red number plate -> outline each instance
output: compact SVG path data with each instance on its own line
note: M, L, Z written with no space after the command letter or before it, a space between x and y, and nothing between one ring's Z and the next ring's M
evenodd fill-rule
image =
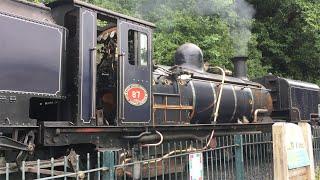
M140 106L146 103L146 102L148 98L148 94L145 88L142 86L138 84L131 84L125 89L124 94L127 101L132 105L136 106Z

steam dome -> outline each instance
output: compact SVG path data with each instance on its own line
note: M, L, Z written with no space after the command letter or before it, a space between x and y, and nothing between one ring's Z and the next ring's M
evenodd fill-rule
M201 70L202 72L204 64L203 63L203 55L202 50L196 45L191 43L187 43L185 44L184 44L178 48L175 54L175 65L176 65L189 69Z

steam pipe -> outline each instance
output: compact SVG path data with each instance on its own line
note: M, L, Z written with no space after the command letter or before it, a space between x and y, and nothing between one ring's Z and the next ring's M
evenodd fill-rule
M214 114L214 123L216 123L219 111L221 99L223 90L223 88L225 81L225 72L221 67L215 66L216 67L212 67L218 69L221 71L223 77L222 80L219 94L217 102L216 110Z
M157 146L161 145L163 141L163 139L164 139L162 134L158 131L154 131L160 136L160 141L156 143L152 144L145 144L141 145L142 147Z
M168 141L172 140L187 139L194 139L200 141L204 141L209 138L209 134L208 136L199 136L191 134L176 134L174 135L165 135L163 136L164 140ZM160 140L160 136L154 134L152 135L147 135L140 138L137 141L141 143L145 143L147 142Z
M270 112L266 109L256 109L254 113L254 118L253 122L256 123L258 118L258 114L263 113L265 113Z
M138 135L134 136L124 136L121 138L128 139L138 139L142 137L142 136L149 135L152 133L147 131L145 132L143 132Z
M256 87L261 89L261 85L260 84L256 84L252 82L244 81L231 81L227 79L224 81L229 84L241 86L245 87L249 86L252 87ZM202 76L200 76L196 74L191 74L191 78L196 79L198 79L208 81L212 81L216 82L219 81L219 82L221 81L220 78L212 77L206 76L208 77ZM211 66L210 68L212 68Z

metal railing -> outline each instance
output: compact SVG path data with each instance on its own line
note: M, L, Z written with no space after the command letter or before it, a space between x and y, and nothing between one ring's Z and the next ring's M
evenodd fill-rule
M320 171L320 126L313 126L312 129L313 145L314 162L315 169L316 171Z
M50 160L46 160L28 161L29 162L23 161L20 168L17 167L16 163L6 163L5 167L0 167L0 179L7 179L5 180L18 179L26 180L35 179L47 180L54 179L64 179L64 180L72 178L75 179L101 179L102 175L101 174L106 172L110 169L101 165L100 160L100 156L101 152L97 152L96 159L98 160L91 166L92 158L88 152L87 156L85 161L84 159L80 160L80 155L71 156L73 157L65 156L63 158L57 159L51 158Z
M44 180L53 179L85 179L89 180L110 179L146 179L173 180L180 179L182 180L190 178L190 155L197 153L203 156L202 166L203 178L208 180L217 179L273 179L273 165L272 132L247 132L215 137L210 143L209 148L204 148L208 144L207 140L203 141L191 140L162 143L161 145L148 147L136 146L129 150L111 150L105 149L93 154L88 154L83 157L76 154L58 159L53 159L45 161L34 161L22 162L22 166L19 168L13 163L6 163L6 165L0 168L0 179L23 179L40 179ZM314 157L315 169L320 169L320 127L312 127Z
M147 153L147 160L137 157L132 162L114 166L115 179L169 179L175 180L178 179L189 179L190 175L189 162L189 156L194 153L202 153L203 159L203 168L198 168L203 170L203 179L273 179L272 150L272 144L271 133L251 133L247 134L240 134L216 137L216 148L202 150L203 145L208 142L186 142L173 143L173 149L172 144L162 145L159 147L148 147L147 152L158 152L158 157L151 156ZM163 152L175 152L168 156ZM139 154L143 154L143 149L139 149Z

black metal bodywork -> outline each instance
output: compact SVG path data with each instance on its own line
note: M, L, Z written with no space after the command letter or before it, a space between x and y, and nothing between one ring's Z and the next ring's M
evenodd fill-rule
M183 124L187 123L196 124L209 124L213 123L214 117L214 113L216 112L218 97L222 83L223 76L205 72L193 71L189 69L184 69L185 73L189 74L189 78L183 79L183 75L176 79L171 75L169 75L161 68L154 72L154 80L155 82L153 86L154 98L154 121L163 124L164 122L168 122L172 124ZM265 109L269 112L272 112L271 98L268 90L259 84L252 82L231 77L225 77L218 116L217 119L217 123L246 123L254 121L254 112L258 109ZM264 116L268 116L270 114L265 112Z
M144 124L148 124L151 120L151 108L152 104L151 99L151 75L152 71L151 66L151 41L152 37L150 28L140 26L136 24L120 20L118 23L118 29L120 30L119 45L120 49L119 66L119 74L118 91L119 95L118 100L118 120L119 124L137 124L135 123ZM128 48L129 37L128 39L130 29L131 30L146 34L148 38L147 41L149 49L147 53L148 60L146 65L142 65L137 62L133 63L129 63L129 46ZM133 106L124 99L124 92L126 88L132 84L138 84L146 89L148 96L147 101L143 105L139 106Z
M67 31L65 28L52 23L52 19L48 14L49 10L43 7L33 7L26 3L26 4L10 1L1 1L0 23L2 27L0 30L1 35L0 46L1 61L0 72L0 108L2 112L0 114L0 122L5 125L20 126L36 126L36 118L42 119L42 113L33 111L34 108L39 108L54 116L53 119L61 118L51 113L53 111L58 111L58 107L54 105L65 96L65 85L63 79L65 71L64 66L65 62L66 38ZM27 16L21 16L35 9L42 11L42 20L35 18L31 15ZM34 102L45 103L50 103L52 108L51 112L38 103L36 106ZM39 12L33 12L34 15Z
M310 83L294 80L284 78L272 75L269 75L262 78L255 80L262 84L271 90L271 94L273 102L274 109L272 113L272 117L279 119L284 119L288 121L293 121L297 122L301 120L310 120L318 117L319 112L318 107L320 103L320 89L318 85Z
M210 73L204 71L203 54L200 48L195 45L190 43L186 43L177 49L175 56L175 66L171 67L165 67L159 66L154 73L154 83L153 87L154 97L154 114L155 122L165 123L169 122L174 124L178 123L182 124L186 123L197 124L226 123L246 123L266 120L272 110L272 102L271 97L267 89L260 84L247 80L246 75L237 78L226 75L222 72L222 75ZM244 58L239 58L242 62L242 69L246 69L246 63ZM262 116L258 120L258 113ZM238 65L238 60L234 65ZM262 110L265 113L261 114Z

